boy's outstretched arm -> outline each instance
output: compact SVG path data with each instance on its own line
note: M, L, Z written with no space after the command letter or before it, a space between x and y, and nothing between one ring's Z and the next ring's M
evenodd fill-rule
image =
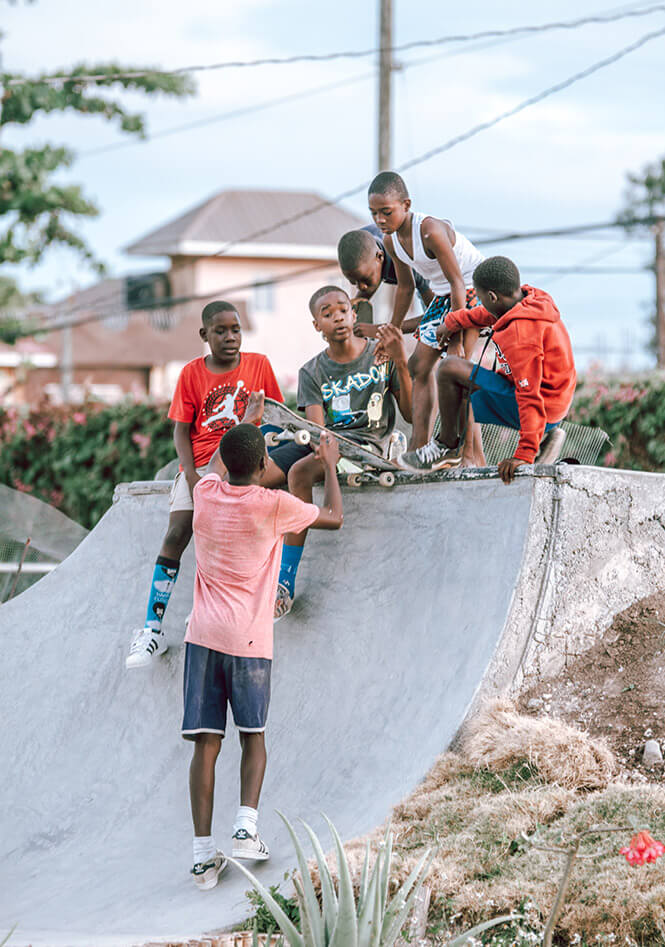
M394 252L392 235L384 235L384 245L393 261L398 282L395 294L391 323L400 328L411 305L415 289L415 282L411 268L398 258Z
M397 401L401 416L410 424L412 420L412 380L409 370L402 332L391 324L378 326L377 336L380 352L391 360L395 368L399 388L393 392Z
M186 422L176 421L174 429L174 442L176 451L185 476L191 491L200 478L196 471L193 455L190 433L192 422Z
M322 464L324 471L324 500L317 519L311 524L311 528L334 530L341 528L343 521L343 511L342 496L337 477L336 465L340 455L337 442L333 436L326 432L321 435L320 443L315 453Z

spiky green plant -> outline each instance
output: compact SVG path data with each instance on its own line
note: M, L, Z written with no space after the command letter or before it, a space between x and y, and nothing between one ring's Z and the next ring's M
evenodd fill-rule
M285 824L294 845L300 874L294 881L300 912L301 932L291 921L267 888L238 861L229 859L248 879L263 899L290 947L393 947L402 930L430 868L434 853L427 850L392 899L389 898L390 873L392 860L393 836L389 826L374 862L370 869L370 849L367 843L356 903L348 860L339 835L333 824L324 816L334 842L338 868L338 888L336 892L320 841L312 829L303 823L312 845L318 866L321 883L321 905L314 889L304 849L292 825L282 813L278 813ZM509 915L478 926L451 942L450 947L459 947L475 934L516 917Z

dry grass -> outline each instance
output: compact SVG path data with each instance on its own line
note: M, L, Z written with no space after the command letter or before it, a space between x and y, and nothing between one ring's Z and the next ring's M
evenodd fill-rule
M538 850L522 839L537 832L543 844L559 845L576 832L596 824L625 824L630 814L650 824L658 837L665 835L665 789L652 786L634 786L610 782L614 761L607 746L558 721L520 717L510 703L496 702L470 726L457 752L442 756L419 787L393 811L392 822L396 835L394 883L399 885L426 847L436 846L437 853L428 881L432 888L431 928L440 937L503 913L524 909L534 929L541 929L552 905L563 864L563 856ZM559 925L559 944L593 942L597 935L614 934L624 942L654 947L665 942L665 870L658 864L632 869L616 852L628 840L621 836L588 837L582 853L604 851L604 857L578 861ZM359 873L367 838L346 845L352 867ZM378 828L368 839L376 846L384 830ZM493 943L522 944L519 939L498 940Z

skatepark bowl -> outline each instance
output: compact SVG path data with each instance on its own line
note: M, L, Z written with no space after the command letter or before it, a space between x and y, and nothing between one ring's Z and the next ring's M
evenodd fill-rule
M274 855L256 873L265 884L280 883L295 860L276 808L322 832L324 811L347 839L381 824L394 804L415 787L482 697L509 691L537 673L564 668L566 656L590 647L619 610L655 590L664 572L663 475L562 466L525 468L508 488L493 469L442 474L425 483L345 490L345 523L341 532L310 534L299 576L293 614L276 625L273 695L267 734L269 761L261 808L261 830ZM247 915L246 881L231 867L211 892L197 892L191 881L191 829L187 785L191 746L180 738L184 622L192 601L193 549L189 548L164 622L170 650L149 669L126 671L124 661L133 630L141 623L154 562L167 521L168 482L119 484L112 507L70 556L32 588L0 607L4 678L0 693L3 724L0 747L5 776L1 817L0 938L16 923L9 947L100 947L193 936L226 929ZM238 798L238 739L230 725L217 766L214 836L227 849Z

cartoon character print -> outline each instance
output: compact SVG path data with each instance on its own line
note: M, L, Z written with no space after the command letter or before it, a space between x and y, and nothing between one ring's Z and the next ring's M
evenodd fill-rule
M239 423L244 416L249 398L249 393L244 387L243 380L238 380L234 387L232 384L220 385L212 389L206 397L203 407L203 413L205 417L201 426L223 436L229 429Z
M380 427L383 414L383 406L384 396L382 392L373 392L370 397L367 408L368 424L369 429Z

